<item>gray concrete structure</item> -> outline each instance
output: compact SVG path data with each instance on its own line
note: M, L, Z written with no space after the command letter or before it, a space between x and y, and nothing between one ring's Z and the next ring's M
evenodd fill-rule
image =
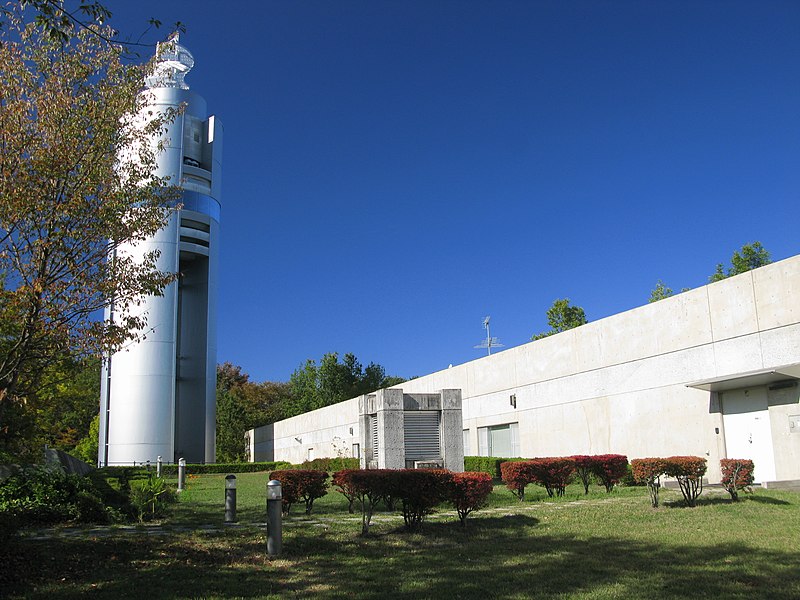
M461 399L461 390L442 390L437 393L415 394L405 394L401 388L379 390L374 393L360 397L358 401L360 441L360 464L362 468L386 468L390 469L424 467L445 468L455 471L463 471Z
M157 174L183 187L182 208L172 212L166 226L153 237L138 244L119 248L118 252L136 257L154 249L160 252L157 267L163 271L180 273L178 280L167 287L161 296L144 297L140 310L147 316L147 330L142 340L116 353L105 361L101 387L101 421L98 464L109 465L155 462L160 455L169 463L183 457L192 462L213 462L215 458L216 298L221 185L222 126L214 116L208 116L205 101L185 84L184 77L194 64L191 54L181 45L177 35L159 46L155 73L147 79L148 110L161 114L183 108L153 145L162 142L164 149L157 157ZM147 112L137 117L146 122ZM107 316L116 318L112 307Z
M750 458L755 460L757 481L769 484L800 480L800 255L558 334L397 385L406 394L426 394L448 389L461 389L464 449L465 455L534 456L621 453L631 458L694 454L708 458L710 482L719 482L719 458ZM317 456L349 455L349 448L360 441L358 399L354 399L250 431L250 460L273 459L297 462L311 443Z

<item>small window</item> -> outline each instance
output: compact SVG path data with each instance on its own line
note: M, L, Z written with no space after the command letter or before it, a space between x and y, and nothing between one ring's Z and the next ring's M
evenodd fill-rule
M356 443L352 444L352 457L360 459L361 458L360 453L360 444Z

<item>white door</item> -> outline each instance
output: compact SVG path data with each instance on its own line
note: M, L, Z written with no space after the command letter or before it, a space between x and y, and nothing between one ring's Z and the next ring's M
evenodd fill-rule
M767 391L765 387L726 391L721 394L721 399L727 458L751 459L754 463L756 482L772 481L776 479L773 447L767 400Z

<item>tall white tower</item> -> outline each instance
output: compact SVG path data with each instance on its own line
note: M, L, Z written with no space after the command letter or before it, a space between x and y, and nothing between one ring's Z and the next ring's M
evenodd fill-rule
M189 462L211 462L215 461L216 365L216 291L218 279L218 245L220 209L222 126L214 116L208 116L205 100L188 88L183 79L194 64L194 59L176 34L158 47L156 70L145 84L152 99L149 110L163 112L182 107L182 111L168 126L161 140L166 147L158 156L158 175L179 183L183 189L182 208L173 212L166 227L145 242L117 250L135 255L156 249L160 251L158 269L179 274L178 280L166 287L162 296L144 298L141 308L147 315L146 338L114 354L104 365L101 392L99 454L98 461L101 466L153 462L161 455L166 463L183 457Z

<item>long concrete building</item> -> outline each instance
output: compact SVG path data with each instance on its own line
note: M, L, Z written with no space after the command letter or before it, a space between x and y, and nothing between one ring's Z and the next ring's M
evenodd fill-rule
M750 458L755 461L756 479L764 485L800 481L800 255L552 336L397 385L408 397L454 389L461 391L463 450L464 455L537 457L582 454L621 453L630 457L697 455L708 459L708 479L713 483L720 480L720 458ZM247 432L250 460L285 460L297 463L315 457L360 455L371 435L363 431L365 399L356 398Z

